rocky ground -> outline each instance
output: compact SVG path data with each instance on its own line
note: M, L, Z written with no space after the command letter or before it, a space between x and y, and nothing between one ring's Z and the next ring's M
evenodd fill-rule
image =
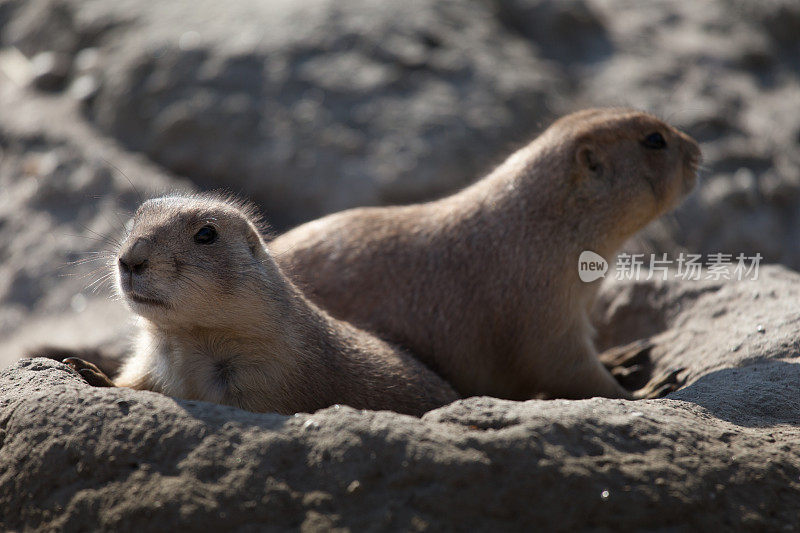
M157 2L150 0L0 0L0 340L0 367L9 367L26 349L37 344L125 346L128 326L126 310L108 297L104 263L140 198L175 189L224 187L256 199L276 230L349 206L417 201L442 195L478 178L561 114L592 105L628 105L653 112L700 140L704 154L703 181L678 211L653 224L626 246L629 251L761 253L766 261L800 269L800 4L792 0L707 2L610 0L412 0L403 2L312 0ZM798 457L797 276L774 266L758 284L610 283L596 317L603 348L653 335L659 342L651 354L655 368L687 366L688 387L665 400L633 403L609 401L512 403L485 399L466 400L417 420L382 413L322 412L314 421L252 415L140 393L86 390L64 367L39 361L10 369L2 376L3 463L25 462L30 471L0 469L0 501L9 527L90 523L102 508L109 529L144 509L154 517L195 517L198 524L243 524L263 516L282 516L280 524L429 527L473 524L478 515L506 528L517 518L564 529L644 527L649 516L664 517L665 524L710 526L723 517L747 528L797 526ZM49 476L63 468L72 473L61 481Z
M651 358L657 371L676 365L687 369L687 386L666 399L631 402L605 399L514 402L489 398L467 398L427 414L421 419L385 412L365 412L342 406L294 416L249 413L234 408L173 399L155 393L90 387L63 364L44 359L24 360L0 374L0 524L6 528L131 531L173 529L180 523L187 530L285 528L419 531L540 529L550 531L709 530L798 531L800 511L800 362L798 358L800 275L779 267L767 267L758 281L736 282L657 281L608 285L597 311L604 338L613 343L652 334L653 322L660 324Z

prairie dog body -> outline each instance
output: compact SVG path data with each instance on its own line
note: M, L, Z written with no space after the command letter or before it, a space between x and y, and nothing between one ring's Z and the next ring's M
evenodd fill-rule
M489 395L512 399L539 397L583 398L593 396L632 398L597 360L588 313L600 282L582 283L577 268L579 253L589 249L609 259L624 241L655 218L674 207L694 185L700 154L696 141L648 114L625 109L597 109L574 113L556 122L534 141L517 152L485 178L458 193L438 201L408 206L351 209L299 226L269 243L281 266L311 299L334 315L408 348L419 358L450 382L461 395Z
M311 411L338 403L365 409L386 409L416 415L458 399L451 387L403 350L332 317L307 300L278 267L264 243L256 216L247 205L215 196L172 196L147 201L135 212L132 229L117 254L117 290L139 319L139 335L134 354L123 366L113 385L160 392L177 397L234 405L248 410L287 413Z

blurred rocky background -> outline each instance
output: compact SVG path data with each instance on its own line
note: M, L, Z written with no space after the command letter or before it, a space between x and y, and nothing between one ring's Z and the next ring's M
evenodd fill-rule
M150 0L0 0L0 339L0 367L9 364L26 347L44 342L78 345L125 341L127 312L107 295L103 252L112 249L139 197L175 189L223 187L256 199L277 231L346 207L422 201L444 195L479 178L563 113L590 106L623 105L651 111L700 140L705 158L701 185L676 213L656 222L627 246L638 251L760 253L769 261L800 269L800 3L794 0L745 1L525 0L349 0L269 0L162 2Z

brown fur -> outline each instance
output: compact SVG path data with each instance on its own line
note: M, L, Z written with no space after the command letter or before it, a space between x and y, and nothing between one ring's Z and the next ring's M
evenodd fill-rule
M276 258L309 297L332 314L404 346L447 379L463 395L489 395L513 399L537 397L631 397L599 363L593 343L593 331L587 314L600 282L585 284L578 279L577 263L580 252L589 249L609 258L629 236L675 205L693 186L700 153L695 141L648 114L623 109L599 109L575 113L556 122L532 143L517 152L487 177L453 196L425 204L348 210L302 225L269 243ZM660 132L668 143L665 149L646 148L641 142L651 132Z
M133 226L119 252L120 265L137 266L130 272L121 266L117 269L117 289L139 318L140 332L135 353L124 365L114 385L161 392L172 396L234 405L248 410L287 413L315 410L338 403L366 409L387 409L417 415L457 399L457 395L444 381L400 349L332 317L307 300L284 275L265 246L255 213L247 205L215 196L173 196L147 201L136 211ZM217 230L217 241L199 245L193 238L199 229L210 224Z

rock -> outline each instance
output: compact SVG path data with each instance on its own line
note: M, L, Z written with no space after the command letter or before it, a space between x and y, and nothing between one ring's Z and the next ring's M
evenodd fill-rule
M121 349L127 340L129 314L120 302L109 299L108 255L123 234L126 221L143 197L175 189L191 190L191 186L146 162L123 151L113 143L101 137L82 120L76 102L36 96L6 84L0 84L0 107L14 112L0 114L0 275L0 366L6 366L30 349L42 344L60 344L74 347L108 343Z
M513 402L488 398L468 398L416 418L385 412L357 411L345 406L292 416L250 413L233 408L170 398L155 393L89 387L64 365L45 359L24 360L0 374L0 525L7 529L92 529L137 530L157 524L164 529L332 528L425 530L474 529L616 530L693 529L724 526L726 530L796 530L800 496L800 318L796 303L800 297L800 275L779 267L763 267L757 281L679 281L619 282L605 285L597 312L601 340L606 346L649 336L656 345L651 354L654 371L685 366L687 385L664 400L637 401L599 399Z
M70 85L68 91L70 95L77 100L83 102L90 102L98 92L99 88L99 84L95 76L89 74L85 74L76 78Z
M355 205L413 202L454 190L476 178L476 169L487 170L501 154L526 141L550 117L558 99L560 78L548 64L530 53L522 39L505 31L481 2L452 3L427 0L388 4L371 0L343 3L332 0L318 0L310 3L250 1L227 6L213 1L195 5L192 10L178 10L159 2L149 2L147 10L109 4L103 16L125 22L125 31L113 49L99 45L106 53L99 90L88 115L101 130L204 187L224 186L247 193L264 207L272 223L280 228ZM70 4L82 19L93 16L79 1ZM232 41L230 27L238 28Z
M789 51L800 52L800 39L797 34L800 29L800 7L797 3L790 0L777 0L759 5L755 5L739 0L729 0L733 7L753 17L764 26L769 36L783 46ZM797 55L793 58L799 63Z
M56 91L62 88L69 73L71 66L71 61L69 56L53 52L41 52L34 57L31 62L32 72L33 76L32 81L33 86L40 90L47 91Z
M89 47L83 49L76 54L74 62L74 67L77 72L83 74L95 72L101 67L101 52L96 48Z
M50 50L60 54L71 55L75 52L81 39L80 31L76 27L74 12L67 4L58 0L46 0L35 2L12 1L4 1L0 15L0 21L3 25L3 31L0 35L0 39L5 46L12 45L18 48L28 56L32 57L38 53Z
M584 0L495 0L493 4L496 10L499 20L511 30L535 43L538 53L547 58L556 60L568 66L573 63L598 62L614 52L608 31L609 24L604 20L590 3Z

